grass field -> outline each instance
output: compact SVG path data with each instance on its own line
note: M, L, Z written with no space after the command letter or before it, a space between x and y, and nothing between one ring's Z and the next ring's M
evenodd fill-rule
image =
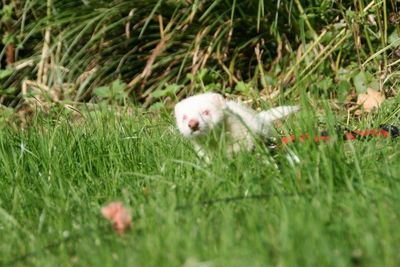
M303 134L329 130L332 134L337 124L353 129L377 128L380 124L393 124L400 127L400 1L348 1L186 0L68 0L2 0L0 11L0 266L181 266L186 267L251 266L355 266L400 266L400 138L346 142L340 139L321 144L309 142L281 146L272 154L261 145L252 153L242 153L230 161L222 152L214 154L209 166L197 158L190 143L179 136L170 113L174 103L190 95L207 91L215 91L230 97L239 97L256 108L281 104L300 104L303 110L280 126L287 133ZM133 229L122 236L116 234L109 223L101 217L101 207L112 201L121 201L129 208L133 218ZM374 104L377 94L383 102L378 112L356 114L367 93ZM289 148L302 160L293 166L285 159ZM67 113L65 106L79 110L81 115ZM125 114L121 106L132 108ZM43 110L37 113L38 103Z
M73 123L64 115L48 118L39 115L27 130L15 130L3 125L0 134L0 252L0 265L5 266L280 266L400 266L400 233L399 229L400 209L400 146L397 140L375 139L365 142L350 142L338 141L317 145L313 143L295 144L290 146L301 159L301 163L293 167L285 159L285 148L280 148L274 159L280 169L266 163L271 156L260 147L256 153L241 155L229 162L223 154L215 155L212 165L204 165L198 160L189 143L178 135L170 116L157 116L150 114L122 115L118 116L111 112L99 112L86 116L85 120ZM130 208L133 218L133 229L122 236L116 235L100 214L101 205L119 199ZM316 121L303 111L296 120L290 120L287 127L295 131L313 131ZM369 122L365 120L357 125L366 126ZM390 115L383 113L381 120Z

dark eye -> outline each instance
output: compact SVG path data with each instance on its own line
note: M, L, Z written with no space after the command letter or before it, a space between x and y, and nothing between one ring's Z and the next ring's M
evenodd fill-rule
M202 113L202 115L207 116L209 115L209 110L204 110Z
M182 119L183 121L187 120L187 115L184 115Z

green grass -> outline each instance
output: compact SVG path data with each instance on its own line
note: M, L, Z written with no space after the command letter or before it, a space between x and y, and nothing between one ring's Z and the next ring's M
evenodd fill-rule
M285 148L279 149L276 158L279 169L265 163L270 155L258 147L258 153L241 154L230 162L222 154L216 155L211 166L204 165L198 160L189 143L179 136L170 117L137 113L126 115L98 111L78 122L73 122L64 115L48 117L38 116L30 127L24 130L15 130L3 125L0 134L0 265L7 266L399 266L400 173L399 144L397 140L374 139L367 142L347 142L339 141L317 145L310 143L291 145L301 159L301 163L293 168L285 161ZM132 211L134 229L123 236L114 235L109 224L100 217L100 206L115 200L123 201ZM297 119L289 122L288 127L296 132L313 131L317 120L304 110ZM369 123L365 120L355 126L363 127Z
M244 153L229 161L222 152L214 155L211 165L203 164L196 156L189 142L180 137L170 116L139 112L121 115L109 111L85 112L84 119L76 121L63 110L53 110L47 114L38 114L23 130L15 125L37 111L33 99L41 100L45 110L54 105L77 108L84 103L135 105L154 112L170 108L178 100L198 92L215 91L231 96L240 95L257 107L276 105L280 102L302 103L303 109L297 120L289 120L286 129L296 133L313 133L317 128L332 130L338 122L356 130L392 123L399 126L399 38L398 5L393 1L267 1L263 0L229 1L110 0L86 1L29 0L25 1L3 1L0 13L0 114L0 266L366 266L399 266L400 166L398 140L372 140L364 142L344 142L340 140L324 144L305 143L288 146L302 159L300 164L292 167L285 158L286 148L280 148L274 159L279 169L268 163L272 156L261 146L253 153ZM134 228L124 236L117 236L99 213L102 205L115 200L123 201L132 211ZM377 115L362 114L361 119L354 116L355 95L364 92L370 87L385 94L387 98Z

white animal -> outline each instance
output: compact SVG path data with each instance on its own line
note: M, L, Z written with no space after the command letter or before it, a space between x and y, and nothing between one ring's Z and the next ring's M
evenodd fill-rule
M201 157L207 157L207 152L218 149L222 145L226 147L229 157L240 151L250 151L254 146L255 142L254 138L259 137L264 138L269 137L272 133L272 124L273 122L299 110L299 106L281 106L257 113L257 112L237 102L225 100L220 94L214 93L205 93L189 97L176 104L175 109L175 114L177 126L181 134L185 137L190 139L194 145L197 154Z

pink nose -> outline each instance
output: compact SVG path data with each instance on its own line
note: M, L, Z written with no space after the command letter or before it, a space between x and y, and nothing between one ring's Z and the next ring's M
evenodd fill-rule
M188 125L193 131L195 131L199 129L199 121L194 119L190 119L192 120L189 120Z

